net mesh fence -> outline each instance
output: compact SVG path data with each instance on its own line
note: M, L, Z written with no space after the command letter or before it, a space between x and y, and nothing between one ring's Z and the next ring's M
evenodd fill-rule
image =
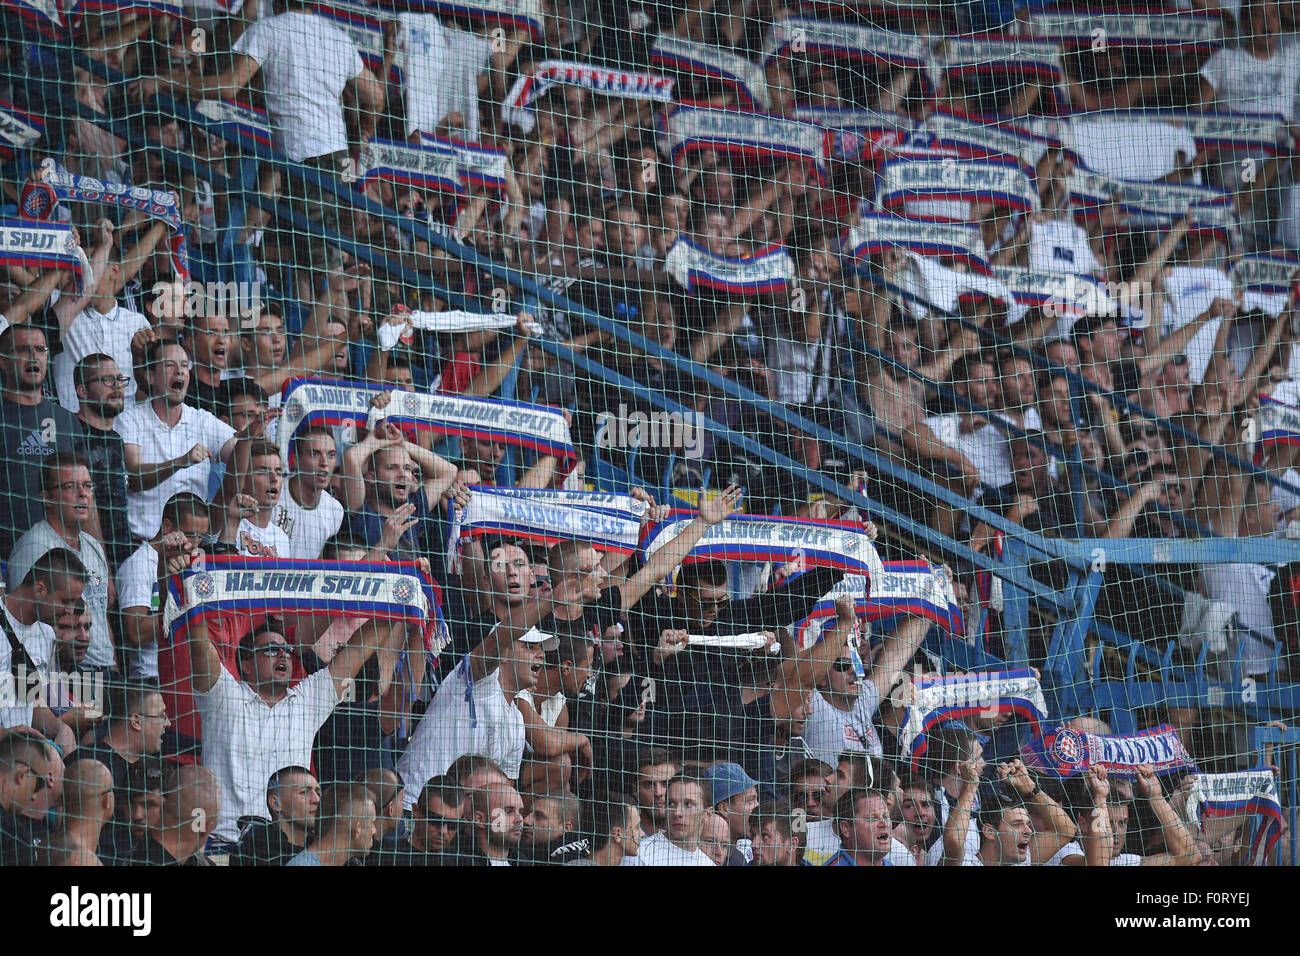
M0 669L0 856L6 865L987 865L1294 864L1300 569L1300 384L1300 197L1293 158L1300 143L1300 11L1293 2L1071 3L714 0L614 3L573 0L0 0L0 279L0 556L5 562Z

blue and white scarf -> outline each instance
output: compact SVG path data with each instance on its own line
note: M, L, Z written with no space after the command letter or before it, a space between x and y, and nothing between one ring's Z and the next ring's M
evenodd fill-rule
M658 37L651 49L651 62L681 74L700 76L716 81L740 97L743 106L749 109L766 109L770 102L765 75L762 67L745 58L720 47L663 33Z
M440 615L440 598L435 585L412 564L284 560L207 555L201 565L169 578L164 630L172 641L184 641L189 626L226 614L320 614L410 621L423 625L427 642Z
M72 12L72 18L75 24L88 14L144 14L152 16L165 16L178 20L186 19L183 3L167 0L78 0Z
M799 559L807 566L840 568L867 576L870 581L881 574L882 565L872 542L859 523L819 521L769 516L748 516L728 519L710 527L688 555L684 564L707 560L787 563ZM694 513L674 511L670 517L650 530L645 543L646 560L684 530L695 517Z
M1300 408L1284 403L1269 396L1260 395L1259 399L1260 405L1256 414L1260 446L1289 445L1300 445Z
M841 584L823 597L806 618L794 625L794 636L797 644L806 648L820 641L827 622L835 617L835 601L846 597L854 600L858 615L872 622L887 622L902 616L914 616L926 618L952 635L959 636L964 632L963 616L948 576L941 568L935 568L924 562L883 562L883 569L869 585L865 577L858 575L846 575Z
M266 112L241 102L232 100L203 100L194 105L195 111L212 121L208 129L235 144L242 140L260 145L269 149L272 144L272 132Z
M44 120L37 116L18 109L6 100L0 99L0 157L7 159L11 158L17 153L27 149L36 143L44 133Z
M793 52L803 55L817 55L844 58L901 67L920 68L928 63L930 56L929 42L926 37L842 22L796 17L774 22L765 37L764 52L768 60Z
M455 516L455 533L459 538L495 534L552 544L564 541L586 541L602 551L630 554L637 549L642 519L649 505L630 496L597 492L579 492L472 486L469 506Z
M978 74L1006 74L1031 75L1043 81L1053 83L1059 82L1062 76L1061 54L1059 45L1053 42L1008 38L949 37L942 41L938 62L944 72L957 75Z
M1030 12L1025 27L1028 36L1091 45L1095 31L1100 30L1108 43L1130 46L1169 47L1186 51L1209 51L1222 45L1224 39L1222 21L1218 15L1195 11L1139 12L1120 13L1099 9L1049 8Z
M1104 766L1110 775L1131 779L1136 778L1138 766L1151 765L1157 774L1197 772L1197 768L1171 724L1164 724L1126 735L1100 735L1076 731L1064 725L1021 747L1021 755L1025 763L1061 779L1070 778L1085 771L1092 766Z
M20 202L22 215L35 219L46 219L54 214L54 200L104 204L126 211L136 211L165 224L171 231L170 244L173 269L180 278L188 280L189 272L181 208L174 192L106 182L56 169L51 163L42 169L39 180L25 184Z
M1300 268L1300 259L1279 255L1255 254L1244 254L1232 267L1229 273L1235 289L1241 290L1243 295L1242 308L1247 309L1258 308L1273 316L1279 315L1286 307L1294 276Z
M752 162L803 160L817 173L822 182L826 181L828 163L834 138L832 132L815 125L781 117L736 111L681 107L670 113L661 135L660 149L678 163L686 153L701 150L719 150Z
M814 107L804 107L795 109L795 118L801 121L818 125L834 132L832 157L846 161L858 161L869 157L882 146L897 146L906 135L910 125L896 115L866 110Z
M902 248L920 255L956 259L983 273L989 272L989 264L982 236L977 226L960 223L931 222L883 213L869 212L862 214L857 224L851 227L843 247L845 254L859 260L891 248Z
M942 110L936 110L920 126L921 131L930 134L931 145L952 147L960 154L969 156L999 154L1013 157L1030 166L1036 165L1047 149L1061 146L1060 141L998 123L983 123Z
M418 189L433 190L458 194L462 191L456 150L440 145L418 145L396 141L376 139L370 142L375 164L362 176L365 181L376 179L413 186Z
M928 749L928 735L946 721L962 721L974 716L993 716L1010 713L1029 721L1036 738L1042 733L1041 723L1047 718L1047 708L1039 680L1030 669L970 673L936 678L923 678L911 682L904 719L899 731L901 751L910 754L914 770Z
M558 458L561 474L571 470L578 457L571 438L568 425L561 411L553 407L496 399L474 398L445 394L425 394L395 390L388 405L382 408L370 408L367 423L369 429L384 420L440 435L500 441L508 445L532 449L540 455L550 455Z
M1253 815L1259 817L1259 826L1251 847L1250 858L1255 865L1262 865L1282 836L1282 816L1276 776L1270 767L1258 767L1250 770L1196 775L1185 804L1185 814L1189 819L1204 822L1206 818L1221 818Z
M1240 150L1273 155L1286 149L1289 134L1285 117L1277 114L1265 114L1185 110L1148 109L1144 110L1122 110L1072 114L1085 118L1167 122L1185 128L1195 141L1198 148L1205 151L1222 150Z
M909 201L947 199L991 203L1018 211L1031 211L1039 209L1039 199L1030 171L1017 160L1007 158L967 159L937 158L900 158L887 160L878 167L877 202L885 209L902 207Z
M1233 208L1233 194L1213 187L1120 179L1076 167L1069 176L1067 185L1072 203L1081 208L1080 214L1085 218L1096 215L1096 207L1112 201L1128 215L1131 224L1159 228L1167 227L1190 208L1192 230L1211 232L1227 240L1239 231L1239 223Z
M556 85L577 86L599 95L666 103L673 101L674 80L654 74L631 72L588 63L553 60L545 60L527 74L521 74L503 101L501 112L502 119L519 127L526 133L531 132L535 123L531 107L534 102Z
M999 268L993 270L994 274L1010 288L1017 303L1027 308L1051 309L1056 316L1079 318L1085 315L1114 315L1123 326L1134 326L1145 318L1145 313L1134 304L1121 302L1112 297L1105 283L1089 275L1063 273L1039 273L1017 268Z
M60 11L58 0L0 0L0 9L6 9L12 12L26 25L47 38L60 39L64 37L66 26Z
M0 264L38 270L59 269L72 272L76 279L78 291L84 291L88 282L92 280L90 265L84 251L75 243L71 224L0 219Z
M767 294L785 289L795 275L794 261L783 245L772 245L748 257L727 257L714 255L680 235L666 254L664 270L690 293L695 294L702 288L749 296Z
M494 191L504 191L507 187L507 158L505 149L483 146L421 132L420 136L422 144L435 148L452 149L455 154L460 185L467 190L476 185Z
M544 35L544 12L539 0L463 0L394 0L392 5L397 8L418 12L436 13L448 16L465 17L480 23L527 28L536 42Z

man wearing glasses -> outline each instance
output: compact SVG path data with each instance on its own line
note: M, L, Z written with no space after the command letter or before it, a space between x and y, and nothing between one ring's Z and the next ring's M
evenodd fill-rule
M56 451L84 452L84 438L80 422L67 410L46 398L43 390L49 365L49 351L45 334L40 328L27 325L9 326L0 333L0 376L3 380L3 394L0 398L0 486L6 491L3 506L4 516L0 518L0 554L8 555L16 539L43 517L41 462Z
M125 388L134 381L124 374L113 357L102 353L94 353L83 357L74 370L74 382L79 405L77 417L83 429L101 535L100 539L112 568L117 568L128 558L135 546L129 528L125 453L123 439L114 429L115 421L125 408Z
M109 606L114 600L114 589L104 548L88 529L95 510L94 487L88 462L81 454L59 452L46 459L43 469L43 500L45 516L18 540L9 558L6 569L8 586L15 589L39 558L55 548L66 548L77 556L85 567L87 578L82 597L91 614L90 645L83 660L77 663L76 670L110 672L116 669L114 642L108 621Z
M336 706L351 694L352 685L364 664L376 650L393 650L406 634L402 624L373 620L360 627L349 641L338 649L328 666L294 684L293 648L280 628L270 621L239 642L237 655L238 679L225 667L203 621L189 626L189 643L193 686L201 722L203 764L215 773L221 789L221 816L213 833L219 843L232 844L239 839L238 820L244 816L267 818L267 783L275 771L289 765L306 766L310 763L314 738Z
M398 841L394 847L386 847L371 854L367 861L369 866L434 866L455 865L458 841L463 823L465 804L463 792L446 776L436 776L426 783L414 807L407 838Z

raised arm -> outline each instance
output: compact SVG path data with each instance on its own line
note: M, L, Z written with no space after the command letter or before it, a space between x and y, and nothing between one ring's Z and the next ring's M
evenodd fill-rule
M983 759L976 761L964 761L959 765L960 791L956 805L951 808L943 829L943 847L942 866L962 866L965 858L965 844L970 825L972 811L978 788L978 784L983 764Z
M1012 785L1016 790L1035 823L1035 831L1031 845L1031 862L1041 864L1051 858L1066 844L1076 839L1078 833L1076 825L1065 810L1041 789L1021 760L1016 759L998 766L999 777Z
M338 696L342 698L365 663L378 649L394 649L405 637L405 628L401 622L371 619L355 632L349 641L337 650L330 662L329 668Z
M1147 800L1160 825L1167 852L1143 857L1142 866L1192 866L1199 862L1199 855L1192 836L1184 822L1165 797L1160 781L1151 765L1143 765L1138 768L1138 774L1135 786L1140 796Z
M931 621L915 616L906 616L895 628L894 632L886 638L871 668L870 679L877 689L880 698L887 696L916 652L931 627Z

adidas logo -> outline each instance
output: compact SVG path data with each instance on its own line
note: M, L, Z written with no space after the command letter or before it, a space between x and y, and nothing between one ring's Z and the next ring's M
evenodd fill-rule
M44 457L52 454L55 450L54 446L43 440L39 431L32 430L17 447L17 454L24 456L37 456Z

